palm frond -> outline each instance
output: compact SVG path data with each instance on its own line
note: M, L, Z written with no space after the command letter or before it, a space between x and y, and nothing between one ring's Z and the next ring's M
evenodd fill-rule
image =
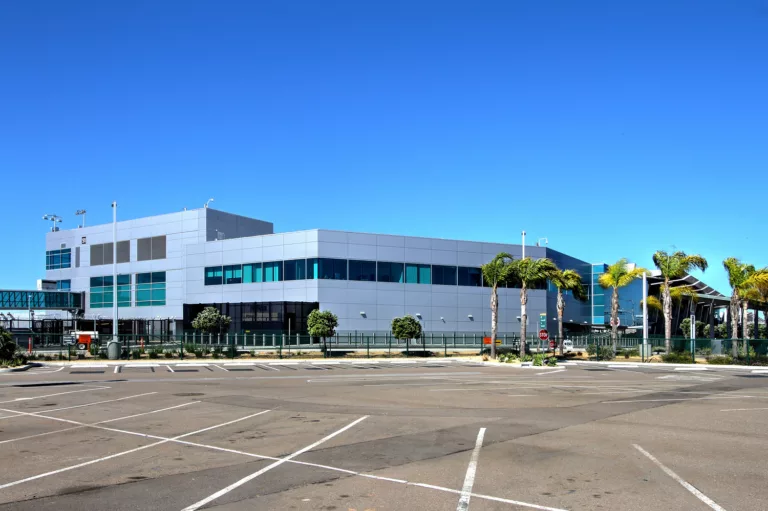
M663 307L661 301L655 296L648 296L645 301L649 309L655 309L659 311L663 311ZM645 302L641 299L641 306Z
M554 262L547 258L534 259L529 257L512 261L510 265L510 277L519 281L528 287L547 280L552 276L557 274L559 270Z
M698 302L698 295L696 291L693 287L689 286L679 286L670 288L670 296L674 302L679 302L685 296L689 297L693 302ZM662 284L662 291L664 287Z
M665 251L657 251L653 256L654 265L659 269L664 277L670 279L675 279L682 278L692 270L696 268L705 271L708 266L707 260L703 256L696 254L689 255L682 251L678 251L670 254Z
M507 253L503 252L498 254L488 263L481 266L481 271L485 282L490 288L508 279L511 269L512 256Z

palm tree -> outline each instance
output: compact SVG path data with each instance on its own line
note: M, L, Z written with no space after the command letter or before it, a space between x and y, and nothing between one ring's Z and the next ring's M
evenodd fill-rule
M627 258L623 258L611 265L609 265L607 270L598 279L598 283L605 289L612 288L611 309L611 319L613 352L617 351L619 295L618 289L626 286L636 279L641 277L645 273L649 273L646 269L634 266L629 264Z
M730 257L723 261L723 266L728 274L729 284L733 290L730 300L730 307L732 331L732 353L734 357L738 357L738 325L739 307L743 307L744 314L743 325L745 344L748 336L746 325L746 313L749 300L755 298L755 294L758 289L768 285L768 268L755 269L754 265L743 263L738 258Z
M692 269L697 268L703 271L707 270L708 264L705 258L697 254L688 255L684 252L678 251L670 254L665 251L657 251L653 256L653 261L655 265L661 272L664 282L661 289L663 312L665 323L665 351L668 355L671 350L672 320L672 289L670 285L670 281L685 277ZM674 288L678 294L694 295L695 293L690 286L678 286Z
M549 277L552 284L556 286L558 291L557 296L558 331L560 355L563 356L563 341L564 337L563 330L563 317L565 305L563 291L571 291L574 297L578 300L586 300L587 295L581 281L581 276L574 270L569 269L563 270L558 269Z
M491 346L490 350L492 359L496 359L496 346L495 342L498 328L498 296L497 289L500 284L504 284L509 279L512 256L507 253L503 252L498 254L488 263L481 267L482 272L485 282L491 289L491 297L490 301L491 313Z
M525 347L527 331L527 298L528 288L544 282L557 272L558 268L553 261L547 258L534 259L530 257L512 261L510 268L510 277L516 281L520 286L521 314L521 324L520 333L521 341L520 350L521 358L525 353Z

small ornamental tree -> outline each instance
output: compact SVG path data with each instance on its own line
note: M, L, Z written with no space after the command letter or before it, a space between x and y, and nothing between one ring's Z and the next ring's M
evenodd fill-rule
M422 333L422 328L420 323L413 317L409 315L393 319L391 324L392 334L395 339L406 341L406 352L408 352L408 341L412 339L417 339L421 337Z
M319 337L323 339L323 349L324 353L327 353L327 349L326 338L335 336L335 330L338 326L338 317L330 311L313 310L310 313L307 320L308 332L312 337Z
M214 307L207 307L197 315L191 323L194 329L209 333L218 332L229 327L231 320L230 316L223 315Z
M17 344L13 340L12 335L6 330L2 327L0 327L0 360L4 360L9 361L13 359L15 355L17 348Z

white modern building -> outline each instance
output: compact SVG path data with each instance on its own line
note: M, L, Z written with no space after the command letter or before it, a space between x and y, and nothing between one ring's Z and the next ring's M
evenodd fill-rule
M121 320L169 319L176 332L189 328L192 317L205 306L214 305L234 319L229 332L252 332L305 331L307 314L314 309L331 310L339 317L339 331L387 332L394 317L410 314L420 320L426 332L488 332L490 328L489 289L483 286L479 267L503 250L520 259L523 246L491 243L347 232L318 229L274 234L272 223L206 208L117 222L117 290L113 277L113 224L49 232L46 237L46 279L56 281L58 289L85 292L84 318L111 318L115 296ZM543 288L529 291L528 331L537 331L541 315L545 316L549 331L556 331L556 290ZM519 288L500 289L499 332L514 333L520 332L520 309ZM560 267L578 270L591 294L593 268L590 264L545 247L526 246L526 256L552 258ZM565 324L572 331L591 325L594 314L589 300L581 303L566 295Z

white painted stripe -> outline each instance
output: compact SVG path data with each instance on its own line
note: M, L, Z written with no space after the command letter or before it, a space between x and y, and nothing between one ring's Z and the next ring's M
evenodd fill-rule
M21 413L21 415L25 415L49 419L64 422L77 424L76 426L58 430L1 441L0 444L23 440L38 437L65 432L86 427L94 427L100 424L104 424L156 413L179 408L201 402L199 401L194 401L188 403L142 413L112 419L98 422L93 424L86 424L59 418L46 416L39 413ZM98 428L101 429L110 429L108 428Z
M256 364L257 367L263 368L268 370L279 371L279 369L272 367L268 366L270 365L260 364Z
M639 366L635 364L610 364L606 367L611 368L638 368Z
M646 402L656 402L679 401L709 400L716 399L728 399L751 398L755 396L719 396L717 397L689 398L677 398L661 399L633 400L611 401L605 401L601 403L606 404L625 403Z
M116 374L120 373L121 369L121 366L117 365L114 369L114 373Z
M174 365L178 368L176 369L183 367L206 367L210 364L204 363L178 363Z
M635 448L660 468L668 475L704 503L712 509L716 511L725 511L725 509L720 506L705 495L696 488L681 478L673 471L664 465L652 455L646 451L640 446L634 443L633 446Z
M329 361L325 362L317 361L313 361L309 363L311 364L309 365L315 365L319 364L328 365L337 365L341 363L338 361Z
M291 454L236 482L184 509L183 511L194 511L252 480L266 472L314 448L353 427L369 417L363 416L344 427L334 432L320 440Z
M744 411L753 411L764 410L768 410L768 408L740 408L738 409L724 409L719 411L723 412Z
M166 365L167 368L169 372L174 373L175 371L169 366L171 365Z
M96 387L72 391L63 392L45 395L40 396L24 397L6 401L0 401L0 404L13 403L13 402L24 401L39 399L67 394L87 392L97 390L104 389L108 389L111 387L103 386Z
M297 365L300 363L298 362L270 362L267 364L272 365Z
M159 364L145 363L142 363L138 364L124 364L124 367L129 368L154 368L159 367Z
M0 485L0 489L3 489L20 484L80 468L90 465L150 448L172 441L176 440L235 423L269 412L271 410L266 410L261 412L238 419L192 432L169 439L167 439L152 443L136 448L119 452L114 454L75 465L51 471Z
M301 461L295 460L288 460L287 463L319 468L361 477L425 488L456 494L461 494L460 490L423 483L411 482L403 480L362 473L342 468ZM173 440L176 443L242 455L260 459L278 461L282 459L279 458L251 453L210 445L181 440ZM471 497L487 500L511 504L524 507L546 511L567 511L562 509L554 508L518 501L480 494L472 493Z
M706 371L709 369L705 367L677 367L673 370L678 371Z
M756 374L764 374L768 373L768 369L755 369L757 370L752 370L751 373Z
M467 470L457 508L457 511L467 511L469 507L470 498L476 474L479 455L481 449L486 428L480 428Z
M561 369L555 370L539 373L536 374L536 376L549 375L558 373L566 371L565 367Z
M226 372L229 372L229 370L221 366L216 364L212 364L213 366Z
M69 366L70 369L91 368L106 368L109 366L105 364L74 364Z
M44 413L49 414L53 412L61 411L85 407L125 400L143 396L156 394L158 392L150 392L109 400L107 400L84 404L66 407L47 410L44 410ZM31 414L28 412L21 412L13 410L0 409L0 411L4 411L18 414L17 415L4 417L0 417L0 419L18 417L24 415Z
M237 367L246 366L251 367L256 365L255 363L251 362L238 362L234 363L224 363L223 366L228 367Z

